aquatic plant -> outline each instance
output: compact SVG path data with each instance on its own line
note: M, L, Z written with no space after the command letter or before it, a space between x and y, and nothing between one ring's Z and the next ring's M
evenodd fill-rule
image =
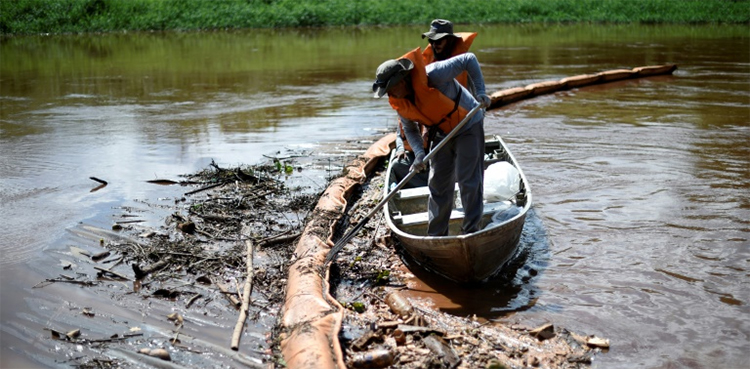
M438 2L423 0L406 1L396 0L221 0L214 1L193 0L17 0L0 2L0 34L76 33L95 32L182 30L202 30L254 28L397 25L410 24L425 24L434 18L446 18L458 23L600 22L626 23L750 23L750 1L744 0L731 1L717 0L697 1L663 0L445 0Z

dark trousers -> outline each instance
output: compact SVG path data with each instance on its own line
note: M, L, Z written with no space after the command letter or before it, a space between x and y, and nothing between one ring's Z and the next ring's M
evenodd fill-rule
M437 152L430 162L429 188L430 192L428 207L429 220L428 231L428 236L443 236L448 235L450 216L454 201L454 186L458 183L465 215L462 227L462 233L471 233L479 230L483 211L483 182L484 136L483 121L452 137L454 138Z

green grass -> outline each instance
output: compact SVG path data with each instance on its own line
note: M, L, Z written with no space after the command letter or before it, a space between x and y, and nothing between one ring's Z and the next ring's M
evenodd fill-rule
M750 1L745 0L419 0L155 0L1 0L0 5L0 34L72 33L163 30L199 30L253 28L393 25L424 24L435 18L449 19L458 24L595 22L600 23L664 23L683 24L716 23L750 24Z

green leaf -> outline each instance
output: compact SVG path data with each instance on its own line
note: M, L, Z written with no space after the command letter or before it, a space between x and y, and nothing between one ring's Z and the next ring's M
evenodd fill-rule
M363 303L358 301L356 302L352 302L351 305L353 309L353 310L359 313L363 313L365 311L365 307Z

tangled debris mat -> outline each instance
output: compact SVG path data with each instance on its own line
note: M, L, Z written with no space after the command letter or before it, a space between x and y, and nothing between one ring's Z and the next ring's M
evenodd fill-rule
M140 322L118 320L77 303L70 304L84 317L106 321L85 324L85 329L77 329L73 323L48 328L51 339L67 343L69 365L80 368L177 367L226 367L287 368L278 344L283 334L279 322L288 268L293 258L294 242L307 221L320 193L289 187L277 177L289 168L277 161L252 167L223 168L214 163L201 172L187 176L180 183L193 189L169 207L163 226L152 229L127 220L116 222L112 230L85 229L89 238L98 237L100 249L87 246L70 251L87 265L61 266L76 273L46 280L36 287L52 284L74 285L110 295L115 305L141 313ZM381 215L370 220L331 265L331 293L346 310L339 338L346 365L352 368L392 367L397 368L587 368L596 354L608 348L608 340L582 335L548 324L538 327L508 327L469 317L459 317L439 311L428 302L411 299L408 293L409 272ZM350 200L347 216L339 225L340 231L358 222L382 197L384 162ZM231 341L249 283L250 297L236 352ZM248 273L248 244L252 244L252 267ZM137 210L128 215L137 218Z

